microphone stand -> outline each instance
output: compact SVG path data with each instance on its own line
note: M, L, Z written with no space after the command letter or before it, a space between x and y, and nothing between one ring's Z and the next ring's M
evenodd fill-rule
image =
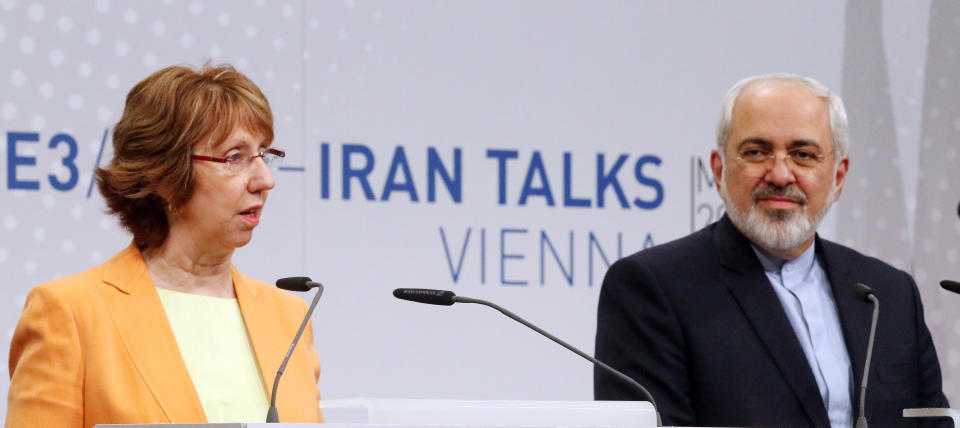
M278 411L276 405L277 392L280 379L291 356L307 324L311 318L311 315L319 300L323 291L323 286L318 283L316 285L318 290L302 322L290 347L284 358L282 363L278 369L273 385L271 397L270 407L267 414L266 423L279 423L279 418Z
M657 422L657 427L662 426L661 419L655 402L652 395L647 389L630 377L589 355L527 321L508 310L494 303L479 299L457 296L452 296L453 302L462 303L471 303L478 304L490 307L500 312L510 318L524 325L576 354L607 371L619 379L633 386L642 392L647 400L654 406Z
M874 344L877 323L879 311L879 301L872 289L864 284L859 283L855 285L855 292L864 300L873 304L873 309L870 333L862 378L860 388L859 416L856 421L855 428L869 428L865 414L865 399Z

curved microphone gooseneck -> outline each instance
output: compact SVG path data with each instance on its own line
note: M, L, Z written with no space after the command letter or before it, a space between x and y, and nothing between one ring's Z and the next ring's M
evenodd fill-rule
M874 345L879 309L879 301L872 289L863 283L857 283L854 288L856 293L862 300L873 304L873 310L872 319L864 367L860 389L859 416L857 419L855 428L868 428L865 412L865 400L870 367Z
M313 281L307 277L291 277L277 280L276 285L279 288L291 291L303 292L308 291L313 288L317 288L318 290L296 334L290 347L278 369L273 385L270 405L266 419L266 423L279 423L279 415L276 407L277 393L280 379L291 356L323 292L323 285Z
M637 389L653 406L657 421L657 427L662 426L660 415L652 395L648 390L635 380L545 331L506 309L496 304L485 300L456 296L452 291L428 289L398 288L392 293L396 298L421 303L449 306L455 303L470 303L479 304L493 308L510 318L524 325L587 360Z

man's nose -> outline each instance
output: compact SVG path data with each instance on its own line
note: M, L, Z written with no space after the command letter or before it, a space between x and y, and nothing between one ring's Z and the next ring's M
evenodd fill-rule
M782 187L794 183L796 179L794 172L791 167L790 162L786 156L775 156L772 160L773 163L764 178L768 182L778 187Z

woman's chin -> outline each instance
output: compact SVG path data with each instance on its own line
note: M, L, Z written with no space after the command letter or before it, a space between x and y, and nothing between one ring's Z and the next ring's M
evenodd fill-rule
M231 236L222 237L220 241L224 247L234 250L243 247L249 243L252 239L252 229L251 231L241 232L236 232L229 235Z
M248 244L252 239L252 233L248 234L244 237L238 237L238 238L234 243L233 247L236 248L240 248Z

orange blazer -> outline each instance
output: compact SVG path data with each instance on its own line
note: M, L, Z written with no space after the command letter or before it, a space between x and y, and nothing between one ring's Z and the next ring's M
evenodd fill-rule
M185 423L207 422L202 406L179 351L163 307L139 250L132 244L104 264L79 274L36 286L29 295L10 347L9 368L11 377L6 422L6 428L30 427L85 428L108 423ZM269 399L276 372L307 310L302 300L274 287L247 277L231 267L236 296L260 369ZM320 370L319 360L313 346L312 329L309 324L286 369L278 391L278 409L282 422L321 422L317 382Z

